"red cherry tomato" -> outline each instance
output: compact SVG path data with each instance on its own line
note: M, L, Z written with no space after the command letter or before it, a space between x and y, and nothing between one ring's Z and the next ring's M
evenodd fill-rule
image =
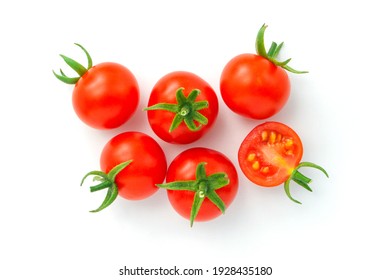
M166 188L169 200L174 209L182 216L191 221L191 226L194 221L207 221L215 218L221 215L234 199L238 190L238 176L235 168L233 164L226 156L219 152L206 148L191 148L178 155L171 163L167 171L166 184L158 185L162 188Z
M201 78L193 73L181 71L177 71L168 74L161 78L155 85L151 93L148 104L147 112L149 124L158 137L167 142L172 143L185 144L193 142L202 137L213 125L217 116L219 107L217 97L211 86Z
M97 191L108 187L108 192L106 200L96 211L100 211L113 202L116 197L115 192L126 199L133 200L137 200L144 199L154 194L158 189L155 185L163 182L166 174L167 166L165 154L157 142L152 138L144 133L136 132L125 132L114 137L104 146L100 160L101 171L93 171L88 173L83 180L87 177L91 175L97 176L97 180L101 183L96 186L91 187L91 191Z
M241 54L235 57L227 63L222 72L220 80L220 89L222 98L228 107L234 112L243 116L255 119L263 119L271 117L280 111L286 103L290 94L290 82L287 74L285 70L295 73L306 73L306 71L298 71L293 69L287 65L290 59L280 62L276 60L278 54L283 44L278 45L274 42L267 53L264 46L264 33L267 26L263 25L258 34L256 44L257 50L257 54Z
M220 88L222 97L227 106L234 112L243 116L255 119L264 119L272 116L281 110L288 100L290 93L290 83L287 73L281 67L277 66L265 58L254 54L241 54L230 60L223 70L220 82Z
M88 57L88 67L86 68L73 60L66 57L62 56L68 65L78 73L80 77L69 78L61 71L61 75L54 73L58 79L69 84L75 84L72 100L74 109L79 118L85 123L90 126L97 129L110 129L119 127L127 121L134 114L139 102L139 91L138 84L135 77L130 70L120 64L110 62L102 63L92 66L92 61L87 51L81 45L77 45L81 47Z
M283 183L287 195L293 202L301 203L291 197L289 186L291 179L306 189L312 191L308 184L312 181L298 170L302 167L312 167L320 170L327 176L327 172L321 167L315 164L308 162L301 162L303 151L302 143L297 133L289 127L281 123L275 122L266 122L254 128L246 137L241 144L238 153L238 158L240 167L246 177L255 184L265 187L272 187L277 186Z
M137 82L133 74L125 67L119 64L106 62L99 64L91 68L87 73L82 76L75 86L73 93L73 106L76 113L80 119L90 126L99 129L109 129L118 127L125 123L132 116L136 109L139 102L139 91Z

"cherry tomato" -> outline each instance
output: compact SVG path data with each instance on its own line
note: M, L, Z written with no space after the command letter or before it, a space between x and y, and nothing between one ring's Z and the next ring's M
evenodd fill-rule
M120 64L109 62L102 63L92 66L92 61L87 51L81 45L77 44L84 51L88 59L88 67L86 68L77 62L65 56L62 56L67 64L79 74L79 77L69 78L60 69L61 75L57 74L53 71L56 77L62 81L69 84L75 84L72 100L74 109L77 115L83 122L92 127L98 129L110 129L119 127L127 121L134 114L139 102L139 91L138 84L135 77L130 70Z
M84 176L82 183L89 175L94 175L96 180L101 183L90 188L92 192L107 188L108 191L106 199L101 206L95 212L102 210L113 202L118 194L126 199L133 200L139 200L144 199L154 194L158 189L155 185L162 183L165 178L167 167L166 157L162 149L154 139L144 133L138 132L126 132L113 137L104 147L102 151L100 161L101 171L93 171Z
M328 175L323 168L315 164L308 162L301 162L303 151L302 143L297 133L289 127L281 123L275 122L266 122L254 128L246 137L241 144L238 154L239 165L244 174L249 180L258 185L265 187L273 187L284 183L285 191L289 198L295 202L300 203L300 202L292 198L290 193L289 186L291 179L311 192L311 188L307 185L312 181L297 170L303 167L312 167L321 170L327 177Z
M281 68L275 65L270 61L258 55L252 54L241 54L231 60L225 67L222 73L220 84L220 88L222 97L227 106L234 112L243 116L256 119L264 119L272 116L281 110L286 103L290 94L290 83L286 72Z
M183 217L190 220L192 227L193 221L207 221L215 218L221 215L234 199L238 190L238 176L235 168L232 162L224 155L217 151L206 148L191 148L178 155L171 163L167 172L166 183L157 186L167 189L168 198L174 209Z
M289 127L277 122L267 122L253 129L246 137L243 141L239 149L238 157L240 166L244 174L253 182L259 185L267 187L279 185L287 180L294 168L300 163L303 153L303 148L302 143L298 135Z
M217 116L219 107L217 97L211 86L204 80L198 76L192 73L183 71L178 71L167 74L158 81L153 88L149 99L147 111L148 120L151 127L158 137L167 142L172 143L185 144L193 142L202 137L213 125Z
M290 59L280 62L276 60L278 54L283 44L277 45L274 41L268 53L265 49L264 44L264 33L267 26L263 25L258 34L256 42L257 54L240 54L229 61L223 69L220 80L220 89L222 98L228 107L234 112L243 116L255 119L263 119L271 117L280 111L286 103L290 94L290 83L289 78L285 70L295 73L306 73L306 71L298 71L293 69L287 65Z

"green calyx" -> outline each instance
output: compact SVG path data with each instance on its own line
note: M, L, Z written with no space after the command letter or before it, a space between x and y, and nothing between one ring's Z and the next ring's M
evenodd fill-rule
M273 63L274 64L281 67L286 70L293 73L298 74L308 73L308 71L299 71L294 69L287 65L291 60L291 58L288 59L284 61L279 61L278 62L277 57L284 43L283 42L279 44L272 42L270 49L269 49L267 53L264 42L264 34L267 27L267 25L263 24L263 25L259 31L257 36L256 43L256 48L257 54L267 59Z
M105 198L101 205L97 209L90 211L94 213L103 210L114 202L118 195L118 188L115 182L115 179L118 174L133 161L131 160L124 162L119 164L112 168L107 174L101 171L92 171L86 174L83 178L81 182L81 186L82 186L86 178L90 176L94 176L93 181L97 181L101 183L90 187L90 191L93 192L105 189L107 189L107 193Z
M197 97L200 93L200 90L194 88L189 94L187 98L183 92L184 88L179 88L176 92L176 98L177 104L161 103L153 105L144 109L145 111L152 110L165 110L174 113L175 115L170 127L169 132L171 132L177 128L183 121L190 131L196 131L201 130L202 126L207 125L208 121L207 117L206 117L197 111L208 108L209 104L206 100L199 101L195 101ZM198 127L195 123L195 121L199 123Z
M215 191L229 184L229 179L226 173L223 172L219 173L215 173L211 175L207 176L205 168L206 163L202 162L197 165L196 172L196 179L188 181L179 181L156 185L160 188L171 190L186 190L191 191L195 193L190 215L190 224L192 228L195 219L198 213L205 198L207 198L218 207L218 208L223 214L225 211L225 205L223 201L220 197Z
M67 65L71 67L79 76L77 77L68 77L60 68L60 74L57 74L53 69L53 74L61 81L68 84L76 84L81 77L82 76L92 67L92 61L91 57L85 48L79 44L75 43L75 45L79 46L84 52L86 54L88 62L88 66L86 67L85 67L76 61L68 57L61 54L60 56L63 58Z
M311 181L311 179L302 174L299 170L302 167L309 167L317 169L321 171L329 178L329 176L325 169L320 166L313 163L307 162L301 162L293 171L288 179L285 181L284 186L285 191L288 197L294 202L299 204L303 204L301 202L295 199L291 196L290 189L290 184L291 180L292 180L307 190L311 192L312 192L312 189L308 185Z

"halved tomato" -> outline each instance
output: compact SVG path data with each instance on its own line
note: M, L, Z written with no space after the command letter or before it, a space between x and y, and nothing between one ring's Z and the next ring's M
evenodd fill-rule
M270 187L279 185L287 180L296 166L300 163L303 153L303 148L302 143L297 133L289 127L281 123L275 122L267 122L254 128L247 136L241 144L238 155L240 167L247 178L256 184L267 187Z
M295 131L289 127L279 122L266 122L254 128L246 137L243 141L239 149L238 156L240 167L246 177L255 184L266 187L273 187L284 183L284 188L287 195L292 201L300 204L300 202L292 197L290 193L290 182L292 180L307 190L312 191L308 184L311 182L311 179L302 174L299 170L302 167L311 167L320 170L328 177L327 172L320 166L310 162L301 162L303 151L302 143L299 137Z

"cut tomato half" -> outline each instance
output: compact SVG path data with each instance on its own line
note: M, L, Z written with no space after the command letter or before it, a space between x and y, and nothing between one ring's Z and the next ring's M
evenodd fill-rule
M303 154L303 147L300 139L296 132L289 127L279 122L266 122L256 127L246 136L241 145L238 153L239 165L246 177L254 183L261 186L268 187L278 186L287 180L300 162Z

